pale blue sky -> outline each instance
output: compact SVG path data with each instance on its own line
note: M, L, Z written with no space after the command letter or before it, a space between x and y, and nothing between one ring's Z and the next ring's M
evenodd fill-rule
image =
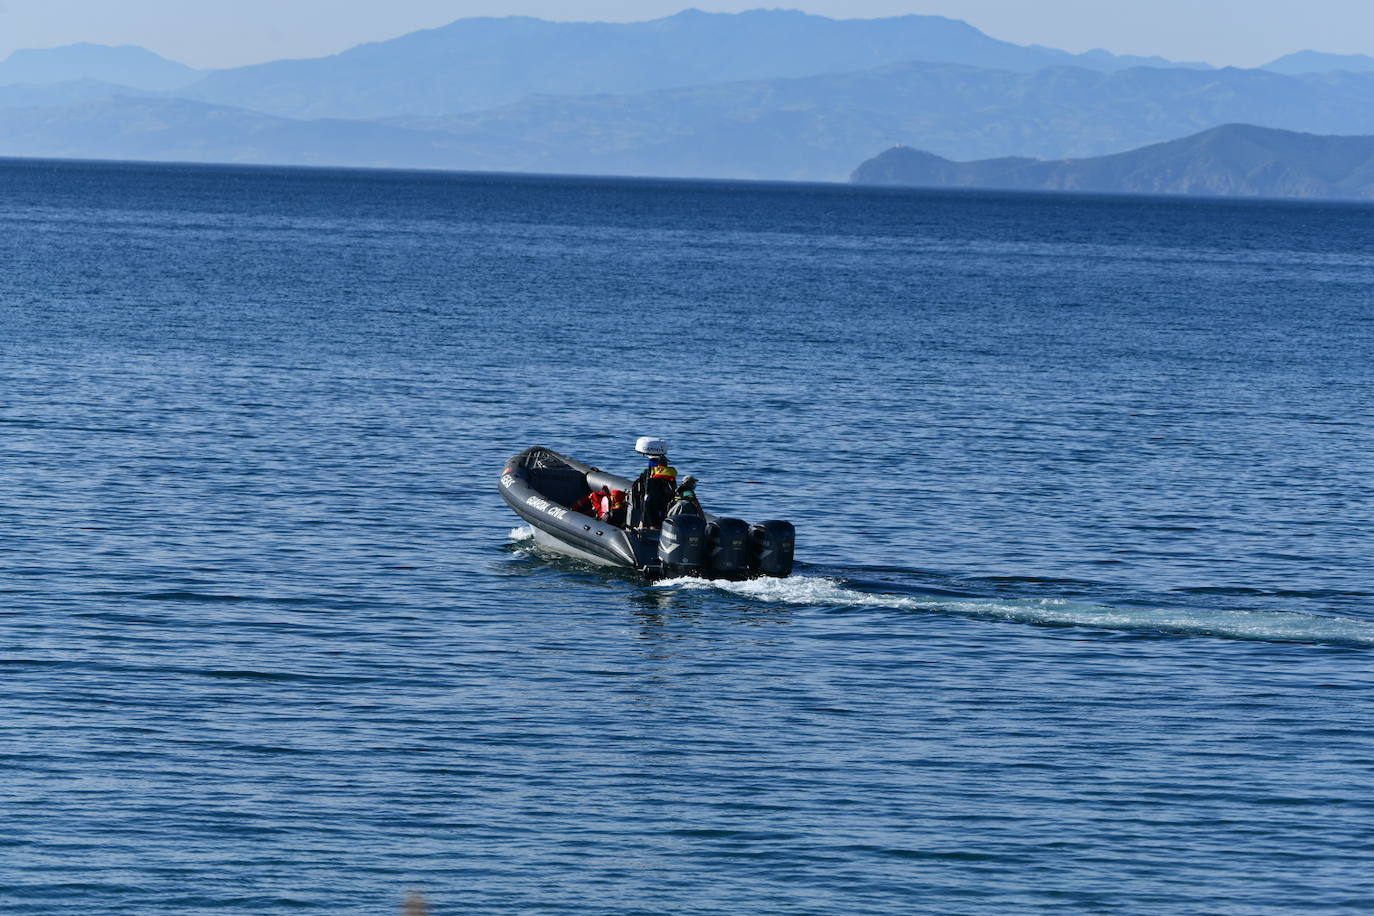
M786 6L836 18L864 18L912 13L933 13L967 20L994 37L1023 44L1038 43L1078 52L1099 46L1118 53L1159 54L1172 58L1251 67L1297 49L1374 54L1374 0L959 0L768 0L746 3L675 0L267 0L236 0L232 4L179 0L0 0L0 57L19 47L47 47L81 41L109 44L137 44L198 67L225 67L278 58L321 56L361 43L440 25L464 16L521 14L560 19L637 20L669 15L688 5L712 11L734 11L761 6Z

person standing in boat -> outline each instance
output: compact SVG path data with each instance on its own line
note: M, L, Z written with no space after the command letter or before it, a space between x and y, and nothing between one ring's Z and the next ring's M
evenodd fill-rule
M634 482L631 489L631 501L636 528L644 529L659 529L676 491L677 470L669 464L665 441L650 437L641 437L636 444L636 450L648 459L649 465Z

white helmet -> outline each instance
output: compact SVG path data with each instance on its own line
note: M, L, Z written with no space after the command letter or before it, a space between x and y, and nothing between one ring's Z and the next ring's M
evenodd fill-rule
M643 455L653 457L666 456L667 451L666 442L662 439L651 437L641 437L637 440L635 448L637 452Z

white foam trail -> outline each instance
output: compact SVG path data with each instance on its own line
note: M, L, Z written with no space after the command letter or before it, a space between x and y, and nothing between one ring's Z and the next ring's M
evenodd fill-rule
M510 530L509 535L510 540L515 541L524 541L532 539L534 535L534 531L532 527L528 526L520 526Z
M1021 601L929 598L869 593L847 587L838 580L816 577L796 576L783 579L759 579L742 582L709 581L693 578L665 580L656 587L723 591L766 602L829 607L868 607L950 614L967 617L1035 624L1069 625L1131 631L1154 631L1225 638L1282 642L1325 643L1374 648L1374 622L1344 617L1330 617L1297 612L1240 610L1205 610L1153 608L1115 608L1060 599L1029 599Z

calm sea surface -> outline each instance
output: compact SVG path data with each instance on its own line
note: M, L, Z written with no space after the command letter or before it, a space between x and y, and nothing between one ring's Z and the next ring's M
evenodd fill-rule
M411 887L448 914L1347 914L1374 912L1374 206L897 191L827 187L9 161L0 168L0 911L28 916L354 916L391 913ZM495 488L504 459L539 443L621 472L639 468L631 443L644 434L664 435L710 509L798 524L798 576L780 582L655 585L538 555Z

